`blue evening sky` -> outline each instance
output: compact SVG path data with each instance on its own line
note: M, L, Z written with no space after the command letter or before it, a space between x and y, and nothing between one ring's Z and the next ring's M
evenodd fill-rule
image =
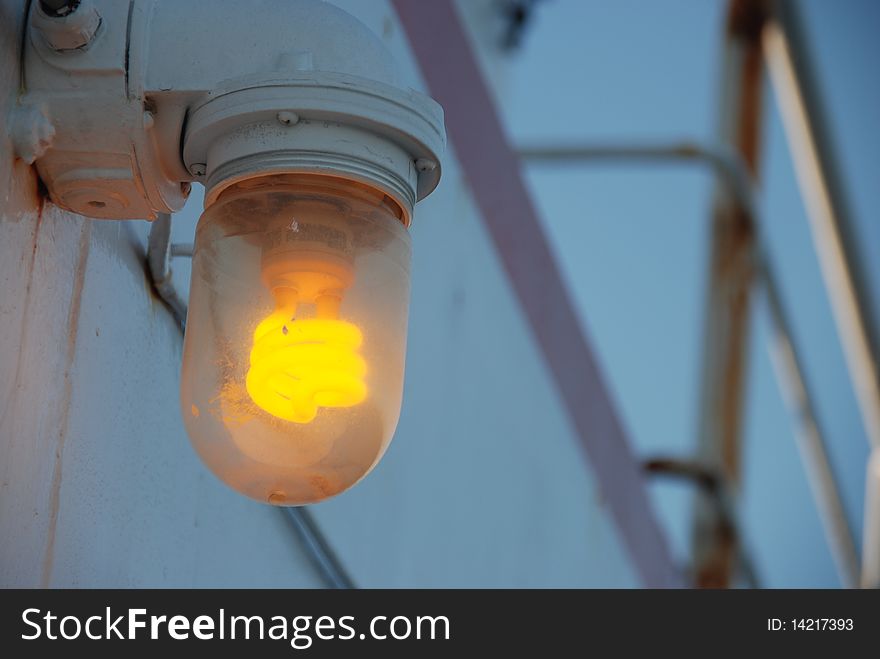
M686 456L695 444L698 379L712 178L694 165L529 165L527 178L634 443L640 453ZM718 76L725 3L721 0L606 1L598 0L550 0L540 3L533 23L505 81L505 121L516 143L526 145L572 141L668 141L687 138L712 141L718 112ZM852 523L860 543L867 443L853 395L772 90L767 86L760 202L763 235L773 257L806 366ZM740 510L747 542L765 586L835 586L839 583L794 441L793 426L777 386L767 350L769 322L760 295L754 298L744 443L744 475ZM807 0L802 3L847 193L870 272L875 308L880 304L880 132L880 82L875 69L880 60L880 2ZM688 556L690 491L685 485L655 484L652 490L678 560Z

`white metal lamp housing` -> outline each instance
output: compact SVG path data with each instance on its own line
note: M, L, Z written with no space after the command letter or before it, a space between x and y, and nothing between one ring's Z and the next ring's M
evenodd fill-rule
M83 0L61 17L34 2L25 54L26 91L13 124L18 153L35 164L54 202L77 213L108 219L149 218L181 208L193 180L206 185L205 210L197 227L181 385L182 414L191 441L204 462L228 485L254 499L279 505L297 505L321 500L350 488L376 465L392 438L401 402L409 290L410 224L415 203L437 187L445 138L441 109L433 100L399 85L393 61L381 42L363 25L334 6L314 0L214 2L210 0Z

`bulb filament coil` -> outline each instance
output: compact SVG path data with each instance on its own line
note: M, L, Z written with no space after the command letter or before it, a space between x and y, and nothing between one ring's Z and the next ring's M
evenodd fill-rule
M358 327L348 322L330 318L310 318L299 320L293 319L294 309L277 310L259 324L254 333L254 342L250 357L250 365L246 378L246 388L253 402L268 413L285 420L300 423L308 423L315 419L320 407L350 407L362 402L368 393L364 379L367 371L365 359L357 352L362 343L362 333Z

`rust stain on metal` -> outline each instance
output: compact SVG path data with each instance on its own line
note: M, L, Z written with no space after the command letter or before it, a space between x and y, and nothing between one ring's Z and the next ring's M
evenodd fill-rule
M714 589L728 588L730 584L730 576L735 570L738 551L737 539L729 525L719 522L714 532L715 549L704 563L700 565L695 577L699 588Z
M708 295L707 300L698 443L700 459L722 476L729 491L737 493L740 477L743 396L747 362L750 290L755 276L756 227L747 209L741 208L723 187L716 191L713 213ZM767 15L766 0L731 0L728 12L720 114L720 140L737 151L753 178L758 176L761 142L763 73L761 34ZM698 498L694 521L694 556L696 585L703 587L728 587L735 568L738 551L736 536L706 501Z
M747 359L750 291L756 273L754 257L756 242L755 226L751 217L740 208L718 208L715 222L712 272L714 304L718 305L717 311L724 316L721 322L725 325L712 340L712 344L722 357L719 368L722 381L716 385L718 389L714 410L716 430L721 433L720 460L718 467L735 488L740 478L740 440L742 429L742 411Z
M50 585L54 561L54 550L60 503L60 495L63 471L63 456L67 432L67 427L72 391L72 370L74 364L82 295L85 278L90 245L91 221L83 219L78 245L78 251L66 326L67 332L67 341L65 349L65 365L58 428L58 441L56 449L49 503L49 516L46 549L43 561L41 583L44 588Z

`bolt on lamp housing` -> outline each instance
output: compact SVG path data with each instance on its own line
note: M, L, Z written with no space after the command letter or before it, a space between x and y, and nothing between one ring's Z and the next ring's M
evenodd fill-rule
M34 6L25 56L27 90L13 124L17 151L35 164L55 203L78 213L110 219L149 217L181 208L193 180L206 185L205 210L197 226L181 385L182 416L193 446L210 469L229 486L257 500L281 506L316 502L350 488L376 465L392 438L401 405L409 289L410 245L408 229L416 202L437 187L445 138L440 106L427 97L399 85L393 61L381 42L355 19L331 5L315 0L227 3L219 13L210 0L150 0L129 5L108 0L82 0L60 24ZM99 28L67 35L64 29L80 13ZM77 48L59 47L77 39Z

